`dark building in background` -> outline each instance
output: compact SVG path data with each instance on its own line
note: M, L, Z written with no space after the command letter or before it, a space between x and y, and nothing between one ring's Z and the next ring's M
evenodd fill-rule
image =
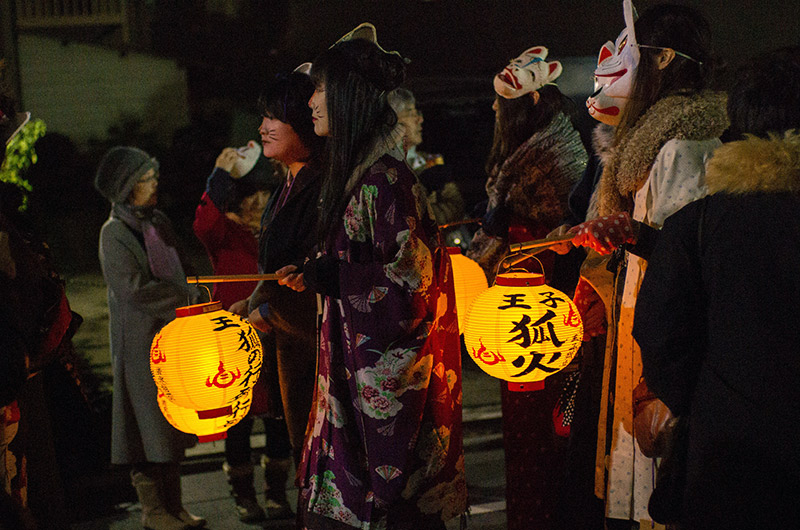
M178 224L188 220L216 155L225 145L240 145L257 135L258 117L255 103L262 87L275 73L287 71L315 56L360 22L372 21L384 48L397 50L410 59L406 86L413 91L425 117L423 150L443 154L456 179L462 182L468 204L482 198L483 164L491 142L493 123L491 76L529 45L547 45L551 58L566 61L564 78L580 66L575 82L586 88L562 89L574 98L582 115L584 95L591 90L591 60L605 41L614 39L623 26L621 0L566 1L414 0L189 0L183 3L166 0L113 0L93 2L19 0L2 2L2 50L23 105L50 124L48 131L69 137L76 150L71 178L90 178L100 154L112 143L137 144L162 159L162 200ZM711 20L717 49L735 79L736 63L761 51L796 42L800 33L800 2L751 3L746 0L710 1L692 0L684 3L700 8ZM69 79L69 83L83 82L86 95L76 102L59 96L58 88L79 93L79 87L65 87L64 71L41 64L39 77L24 76L45 54L34 48L47 41L51 54L61 51L77 63L136 60L145 73L119 87L103 87L100 74ZM123 109L150 83L149 100L132 111ZM63 117L90 116L97 130L88 135L77 120ZM160 87L146 74L170 78ZM77 262L97 263L92 250ZM95 51L76 61L77 48ZM639 2L640 11L656 2ZM142 66L150 57L154 67ZM593 124L587 117L585 130ZM58 178L42 174L41 179ZM55 200L75 200L67 196Z

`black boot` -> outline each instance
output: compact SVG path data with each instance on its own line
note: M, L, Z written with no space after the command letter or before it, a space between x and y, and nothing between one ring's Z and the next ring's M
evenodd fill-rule
M271 458L264 456L262 460L265 476L265 503L268 519L289 519L294 517L294 513L289 504L286 493L286 487L292 462L291 457L283 458Z
M251 523L263 521L267 515L258 503L256 499L256 495L253 483L254 472L252 463L248 463L240 465L231 466L226 462L222 465L231 489L231 494L234 499L239 520L246 523Z

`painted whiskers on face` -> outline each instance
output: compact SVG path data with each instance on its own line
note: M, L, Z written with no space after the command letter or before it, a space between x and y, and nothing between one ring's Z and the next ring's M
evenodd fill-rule
M308 151L291 125L271 117L264 116L259 130L264 156L275 159L287 165L289 165L299 160L305 160L308 156Z

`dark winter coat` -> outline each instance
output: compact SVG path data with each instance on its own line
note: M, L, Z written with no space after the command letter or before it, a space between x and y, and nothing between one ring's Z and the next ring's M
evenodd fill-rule
M687 528L794 528L800 518L800 397L800 333L800 215L800 134L794 133L768 140L753 138L719 147L710 162L705 176L712 195L690 204L666 220L637 299L633 334L641 347L644 375L648 385L677 415L689 415L689 443L685 511Z
M259 283L250 300L251 308L259 307L262 316L272 326L277 348L277 367L284 410L292 446L298 458L311 406L314 383L316 351L316 295L309 290L297 292L274 281L264 281ZM274 193L262 217L258 266L261 273L272 273L286 265L301 264L311 254L316 242L317 209L322 177L316 171L305 165L297 174L284 204L279 206L287 186L286 182Z

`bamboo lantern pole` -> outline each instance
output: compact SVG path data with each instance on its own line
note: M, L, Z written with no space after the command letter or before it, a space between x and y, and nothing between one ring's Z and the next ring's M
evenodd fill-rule
M275 281L280 278L277 274L271 273L273 274L253 274L231 275L201 276L187 276L186 280L188 284L211 283L245 282L267 280L268 281Z

